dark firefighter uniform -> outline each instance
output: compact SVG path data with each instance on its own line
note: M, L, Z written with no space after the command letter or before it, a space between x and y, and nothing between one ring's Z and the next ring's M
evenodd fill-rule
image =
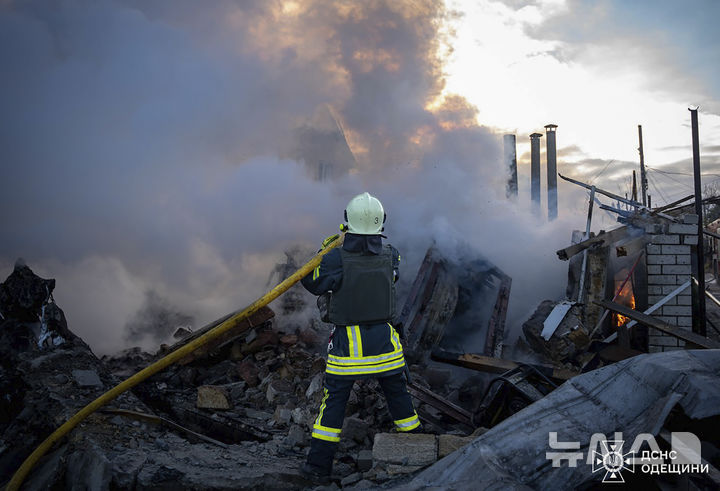
M391 322L395 307L394 283L398 278L400 255L392 245L383 245L381 235L359 235L347 233L342 248L334 249L324 256L320 265L301 282L313 294L322 296L328 307L325 319L335 324L330 338L323 396L318 415L313 425L312 440L308 463L329 471L341 432L348 399L355 379L377 378L383 390L397 430L404 432L415 430L420 424L403 377L405 362L401 342Z

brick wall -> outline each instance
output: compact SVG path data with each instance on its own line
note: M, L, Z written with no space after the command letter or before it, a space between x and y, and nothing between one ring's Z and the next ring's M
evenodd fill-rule
M648 278L648 305L653 305L691 278L691 246L697 245L697 215L683 215L682 223L662 222L646 226L646 232L651 234L651 239L646 248L646 259ZM651 315L667 323L688 329L692 327L691 287L688 288L666 303ZM656 352L683 349L685 342L651 328L648 333L649 352Z

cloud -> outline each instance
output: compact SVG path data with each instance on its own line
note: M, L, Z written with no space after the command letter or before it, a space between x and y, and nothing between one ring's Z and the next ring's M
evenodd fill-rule
M647 89L690 103L699 104L712 113L720 115L720 100L716 97L720 86L720 54L716 48L720 39L715 20L720 16L720 4L712 0L694 0L689 2L655 1L622 2L615 0L593 1L569 0L563 9L557 9L539 25L527 25L527 32L535 38L561 42L557 57L561 62L572 62L594 67L598 73L607 72L645 73L642 82Z

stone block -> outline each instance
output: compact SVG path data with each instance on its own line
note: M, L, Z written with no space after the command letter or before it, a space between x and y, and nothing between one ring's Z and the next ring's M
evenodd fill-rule
M79 387L102 387L103 384L95 370L72 370L72 374L75 381Z
M287 399L288 395L293 393L294 389L294 385L290 382L286 380L278 379L270 382L267 387L266 394L266 398L268 402L272 404L277 400L283 399Z
M692 327L692 317L688 316L682 316L678 317L676 322L678 327L688 328Z
M310 398L316 393L322 389L323 377L323 373L319 373L314 376L309 385L304 395L308 398Z
M666 297L662 295L648 295L648 301L650 305L653 305L657 303ZM663 305L676 305L676 300L677 299L673 298L669 300Z
M663 293L663 287L658 285L652 285L648 286L648 294L657 295L659 295Z
M371 469L373 465L373 455L371 450L361 450L358 454L356 463L358 468L361 472L365 472Z
M654 353L663 352L662 348L663 347L650 345L648 348L648 352L650 353Z
M289 430L285 442L288 447L305 446L309 437L307 430L298 425L292 425Z
M675 285L677 280L676 275L648 275L648 285Z
M365 420L354 417L349 417L344 420L341 434L343 438L351 439L358 443L363 443L366 437L369 437L370 425Z
M697 225L699 220L698 215L696 214L687 214L682 216L682 220L684 224L693 224Z
M662 265L662 273L665 274L690 275L691 273L691 265Z
M650 335L648 341L648 345L663 346L678 346L677 339L671 336L661 335L663 336Z
M672 264L676 264L676 258L674 254L664 254L660 255L647 255L647 265L653 265L660 264L658 265Z
M680 236L676 235L654 235L651 239L651 244L680 244Z
M197 408L215 409L225 410L230 409L230 405L227 392L223 387L206 385L198 387L196 404Z
M692 245L697 245L699 240L697 235L684 235L683 238L683 244L685 244L689 246Z
M679 295L676 297L677 301L676 304L679 305L692 305L692 296L690 295Z
M651 254L662 254L662 246L658 244L648 244L646 247L646 254L650 255Z
M671 223L669 226L669 233L674 234L696 234L698 230L697 224L687 224Z
M404 467L425 466L433 463L437 460L438 454L437 442L435 435L427 434L379 433L375 435L372 453L374 461L389 464L396 464Z
M652 315L656 318L661 321L671 325L676 326L677 324L677 317L667 315ZM657 310L656 313L657 314Z
M687 265L691 264L691 256L689 255L677 255L676 260L676 264L681 265Z
M456 435L442 434L438 436L438 458L442 458L459 449L462 448L474 440L474 437L470 436L465 437Z
M690 254L690 245L662 245L662 254Z
M292 418L292 410L288 408L282 406L278 406L275 410L273 417L274 421L279 424L284 425L288 425Z
M691 306L662 306L663 313L662 311L663 315L680 316L692 316L692 310Z
M648 265L647 268L647 274L662 274L662 266L660 265Z
M246 359L236 365L236 372L249 387L253 387L257 386L259 381L258 377L259 373L259 370L253 361L249 359Z

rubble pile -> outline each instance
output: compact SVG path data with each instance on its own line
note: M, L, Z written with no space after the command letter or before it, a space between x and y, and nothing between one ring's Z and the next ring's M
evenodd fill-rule
M30 488L71 487L138 489L178 486L197 489L272 488L297 488L307 484L298 473L310 443L310 429L323 395L325 333L315 320L291 330L275 324L273 311L265 307L234 332L211 343L135 387L86 419L38 463L27 483ZM200 334L185 329L175 337L181 340L153 355L135 347L98 360L89 347L69 330L61 309L51 299L55 281L39 278L26 266L20 263L0 288L0 342L0 382L5 397L0 402L0 484L5 483L40 442L84 406L123 380ZM378 485L437 461L452 445L437 442L437 436L427 435L435 449L421 464L409 462L414 446L388 456L377 443L403 435L387 434L394 426L379 384L374 380L358 381L350 396L334 475L342 486ZM459 401L468 389L449 384L447 371L439 369L413 374L414 383ZM425 426L433 432L468 435L467 429L428 404L419 403L419 411L431 418Z

